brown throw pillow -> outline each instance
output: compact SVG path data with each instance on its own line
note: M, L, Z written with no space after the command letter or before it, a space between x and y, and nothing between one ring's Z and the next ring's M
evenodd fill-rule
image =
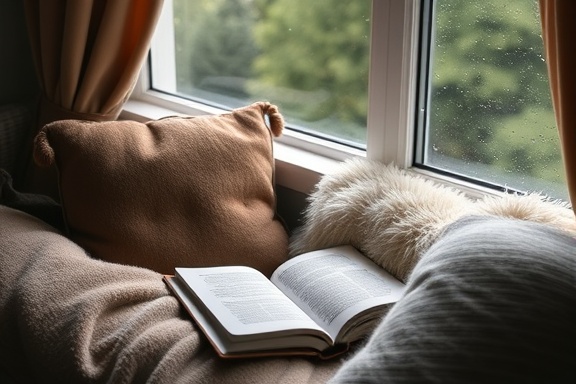
M276 212L272 135L279 136L284 126L282 117L275 106L264 101L220 115L189 117L173 117L142 123L132 121L92 122L76 120L63 120L45 125L36 138L34 159L41 165L49 165L55 162L58 169L60 196L70 238L86 249L92 256L108 261L145 267L170 275L176 266L246 265L254 267L268 275L287 258L288 235Z

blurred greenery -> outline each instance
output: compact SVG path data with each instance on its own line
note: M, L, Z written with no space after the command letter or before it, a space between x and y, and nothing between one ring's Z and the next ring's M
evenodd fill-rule
M304 0L174 0L177 81L179 94L204 95L213 91L216 103L234 106L257 100L269 100L279 106L291 124L330 134L361 143L365 142L369 50L370 0L343 1L325 0L308 1ZM238 103L229 98L242 99ZM218 93L226 95L220 98Z
M295 98L290 101L302 105L297 112L306 120L316 120L333 116L343 122L355 122L359 126L366 126L366 117L369 53L370 2L365 0L357 1L309 0L277 0L262 2L268 4L263 11L263 16L254 28L254 37L262 52L254 61L255 90L266 93L265 86L283 89L293 89L312 95L312 100L299 100Z
M446 157L465 160L469 164L479 163L492 166L496 173L518 173L559 183L563 183L563 171L558 135L555 125L540 27L537 0L486 0L482 2L472 2L464 0L438 0L436 4L432 67L429 119L429 161L433 162Z
M256 100L269 100L278 105L289 123L365 144L369 56L370 0L341 1L337 0L174 0L178 91L184 94L213 98L218 103L234 107ZM441 165L445 159L456 159L467 164L481 164L496 174L519 174L563 184L563 167L551 103L536 0L486 0L479 2L464 0L436 0L435 4L433 40L431 46L430 99L428 109L427 161Z
M251 31L256 20L256 13L253 9L251 0L241 1L214 0L192 1L174 1L174 8L177 61L177 76L178 90L183 93L193 93L195 88L203 88L209 90L226 92L232 96L240 98L248 96L243 80L252 76L252 62L258 55L259 51L251 35ZM223 78L228 81L218 81Z

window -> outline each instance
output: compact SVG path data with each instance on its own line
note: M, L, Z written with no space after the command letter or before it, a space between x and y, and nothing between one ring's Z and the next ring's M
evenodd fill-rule
M171 78L164 76L152 77L152 87L157 90L228 109L245 105L258 100L269 100L278 105L292 129L325 138L343 142L361 148L365 147L366 137L371 1L305 0L172 0L173 21L174 67Z
M424 52L430 63L423 75L421 105L420 149L417 153L417 162L427 167L473 179L483 183L519 191L544 191L557 198L567 198L559 140L552 106L543 47L537 0L488 0L481 2L461 0L436 0L424 14L431 28L424 30Z
M543 190L557 197L567 197L543 58L536 0L470 2L463 0L320 0L312 2L301 0L167 0L152 46L148 79L144 75L144 90L134 97L186 113L217 112L266 98L280 107L289 128L280 142L305 149L300 154L319 153L324 157L340 159L353 155L360 155L405 167L415 166L426 174L442 175L443 180L519 190ZM319 158L305 161L304 169Z

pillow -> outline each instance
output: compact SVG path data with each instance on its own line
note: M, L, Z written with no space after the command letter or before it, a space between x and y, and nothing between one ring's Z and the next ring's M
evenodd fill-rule
M404 282L421 256L436 240L446 226L462 216L474 211L474 203L461 192L409 173L392 164L386 165L378 161L361 158L353 158L342 162L335 172L324 176L308 199L309 204L304 212L303 225L295 230L289 245L291 256L314 250L344 244L350 244L361 250L365 255L400 280Z
M576 239L552 227L537 223L512 219L471 216L459 220L448 227L442 238L429 249L417 264L409 279L404 295L392 308L372 335L366 346L342 366L330 383L576 383L576 344Z
M276 213L272 135L279 136L283 129L283 119L276 107L268 103L260 102L222 115L187 117L172 117L145 123L130 121L98 122L63 120L46 125L36 137L34 157L38 164L47 166L55 162L59 175L59 192L69 237L87 250L92 256L108 261L144 267L166 274L172 274L176 266L248 265L268 275L287 257L288 238L284 225Z
M308 205L303 213L302 225L294 230L289 246L291 255L296 255L310 251L345 244L350 244L361 250L365 255L404 283L415 265L428 248L435 243L447 225L464 216L475 215L506 217L542 223L576 234L576 222L573 211L566 203L551 200L541 195L533 193L524 196L508 194L474 199L469 198L460 190L437 183L391 164L387 165L378 161L361 158L352 158L345 161L330 174L324 175L308 198Z

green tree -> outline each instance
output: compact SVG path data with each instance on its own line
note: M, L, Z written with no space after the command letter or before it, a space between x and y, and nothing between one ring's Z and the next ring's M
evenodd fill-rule
M251 76L252 63L258 52L251 33L256 14L253 8L251 0L197 0L192 2L187 0L174 2L179 5L175 13L177 18L185 18L185 22L177 24L177 34L176 41L180 42L177 50L183 57L178 69L181 88L189 90L196 88L225 93L229 96L240 97L246 97L244 81Z
M332 117L343 123L350 122L357 129L362 129L366 124L370 11L370 2L366 0L359 1L307 0L266 0L258 3L263 16L255 26L254 35L261 53L256 59L253 66L256 81L252 83L251 91L256 94L267 94L286 110L303 119L310 121Z

